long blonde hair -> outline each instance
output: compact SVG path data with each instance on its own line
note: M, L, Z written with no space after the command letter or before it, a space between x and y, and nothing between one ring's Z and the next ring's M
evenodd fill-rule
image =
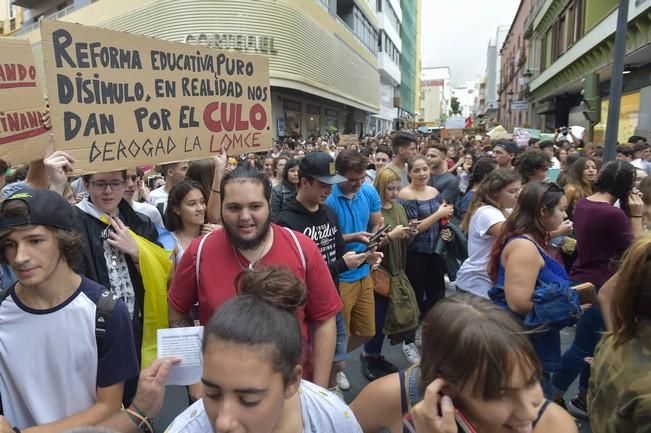
M383 204L389 201L386 196L386 190L389 183L393 181L401 181L400 177L395 171L388 167L384 167L377 174L374 182L374 186L381 198Z

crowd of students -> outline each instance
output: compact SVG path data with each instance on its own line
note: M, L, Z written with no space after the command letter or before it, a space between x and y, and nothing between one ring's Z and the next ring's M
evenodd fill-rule
M63 432L75 427L98 426L122 432L153 431L152 420L161 409L166 375L178 359L153 360L149 339L158 327L204 326L202 382L188 386L189 407L167 428L171 432L398 431L453 432L467 424L479 432L577 431L570 414L589 418L594 432L641 430L648 422L651 386L646 378L651 277L646 262L651 255L651 240L644 235L651 213L651 155L645 139L636 136L618 148L618 160L601 164L601 148L558 133L550 142L532 142L524 149L509 139L491 140L489 136L443 139L400 131L391 135L365 138L345 148L326 138L277 142L269 153L228 157L222 152L210 159L140 167L69 178L75 160L60 150L30 165L25 179L5 184L0 212L0 259L3 263L0 299L0 433ZM344 372L347 355L359 347L362 373L370 382L348 408L342 399L350 384ZM400 346L412 367L402 371L381 355L385 341ZM575 326L575 342L561 354L561 329ZM579 395L565 402L564 394L579 375ZM641 384L632 391L623 376ZM160 324L161 301L168 313Z

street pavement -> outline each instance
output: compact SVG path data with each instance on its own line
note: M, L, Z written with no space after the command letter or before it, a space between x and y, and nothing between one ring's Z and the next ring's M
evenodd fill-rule
M162 412L156 419L156 432L163 432L166 426L181 412L187 407L187 395L185 387L171 386L167 387L165 403ZM359 359L360 349L348 354L347 365L345 371L351 385L351 390L344 392L345 399L348 403L352 402L362 389L368 382L361 372L360 360ZM391 346L386 340L383 349L383 353L386 359L400 368L407 368L409 365L404 356L401 349L401 345ZM562 333L562 347L563 351L568 349L574 337L574 328L566 328ZM578 379L570 388L565 396L567 400L572 398L577 394ZM587 420L579 420L581 433L590 433L591 431Z

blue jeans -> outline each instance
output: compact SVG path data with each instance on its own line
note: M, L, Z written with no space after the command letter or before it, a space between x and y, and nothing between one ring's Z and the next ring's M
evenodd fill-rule
M342 313L340 311L336 316L336 327L337 331L336 336L336 344L333 362L340 362L346 360L347 350L347 340L346 329Z
M584 358L593 356L595 348L600 339L605 327L600 309L598 306L593 306L581 316L576 326L575 338L570 348L563 354L561 370L553 376L553 387L564 394L576 377L580 374L580 380L579 384L580 390L587 391L590 371L589 365L585 362Z
M379 355L381 352L384 339L383 328L388 310L389 302L389 298L374 293L375 309L375 324L376 334L371 340L364 344L364 352L367 354L374 354Z

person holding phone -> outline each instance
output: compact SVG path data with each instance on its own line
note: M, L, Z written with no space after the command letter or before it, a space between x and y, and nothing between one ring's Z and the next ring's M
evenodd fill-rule
M419 433L476 432L534 433L550 432L559 433L576 433L577 429L573 419L560 407L544 397L539 379L542 374L542 367L527 335L510 314L486 300L465 294L456 294L440 301L429 311L423 323L423 355L421 364L378 380L365 387L350 406L365 433L378 433L385 429L395 432Z
M626 161L613 161L603 166L598 175L594 185L594 193L578 201L574 210L574 231L578 246L576 259L570 273L571 280L578 283L592 283L598 290L614 272L611 262L619 259L632 242L635 236L642 233L642 218L644 210L644 204L634 185L636 174L635 167ZM594 305L581 317L576 326L575 338L570 348L563 354L560 372L553 379L555 398L561 399L573 381L580 373L579 394L568 402L568 409L576 415L587 417L586 393L588 386L590 370L583 358L594 355L595 348L605 328L600 306ZM619 201L619 207L614 205Z
M407 253L406 273L413 288L422 318L434 304L445 296L445 282L444 277L446 270L443 258L434 252L437 241L441 234L440 225L442 221L452 217L454 212L454 207L450 204L444 202L438 190L428 184L430 176L430 167L428 159L422 155L417 155L408 161L408 169L410 184L399 192L399 197L408 217L411 222L421 221L417 225L418 234L408 246ZM419 361L419 350L414 340L403 342L403 352L408 361L415 363Z
M380 250L384 255L380 268L390 275L390 292L388 297L378 293L374 292L376 335L364 345L364 353L368 355L380 355L386 331L393 344L412 338L419 321L418 306L410 283L405 273L407 246L417 233L417 225L410 225L404 208L397 201L401 180L399 175L391 169L384 169L377 174L374 185L382 201L382 217L387 227L393 227L386 236L387 242ZM388 373L373 369L374 379L383 376Z
M543 183L535 182L526 187L520 195L517 206L505 222L493 246L487 270L495 286L487 292L493 302L512 313L529 327L536 329L530 337L543 366L543 386L548 399L552 396L552 376L561 369L561 349L560 330L571 323L575 316L580 314L578 299L574 299L569 287L569 279L563 266L548 254L550 234L558 228L566 217L565 211L567 204L563 189L555 183ZM550 290L567 296L549 296ZM544 324L543 330L537 328Z

